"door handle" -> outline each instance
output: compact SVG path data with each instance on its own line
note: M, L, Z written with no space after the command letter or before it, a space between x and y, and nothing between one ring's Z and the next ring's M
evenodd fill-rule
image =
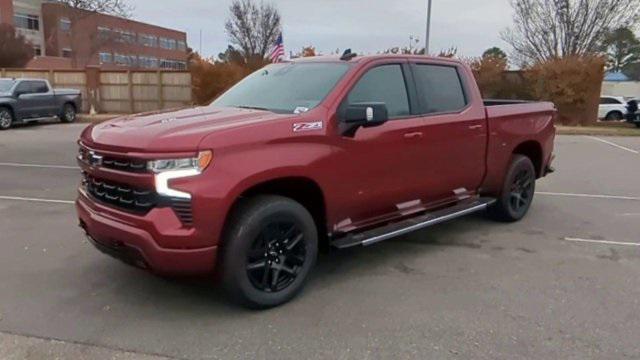
M411 132L413 133L408 133L404 134L404 138L407 139L416 139L424 137L422 132Z
M485 126L482 125L474 125L467 127L471 130L474 130L481 129Z

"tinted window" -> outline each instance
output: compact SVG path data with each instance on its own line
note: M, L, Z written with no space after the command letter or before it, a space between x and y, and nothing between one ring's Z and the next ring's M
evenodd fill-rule
M33 81L31 87L32 85L32 89L33 93L47 93L49 90L47 85L46 82L40 81Z
M348 63L281 63L270 65L252 74L225 93L212 103L212 106L229 107L240 107L259 108L282 113L304 112L319 105L349 68Z
M418 93L421 99L423 107L423 113L434 113L458 111L465 107L467 103L460 77L455 67L448 66L428 65L424 65L418 64L415 68L415 76L418 89Z
M606 105L609 104L619 104L621 103L617 100L613 98L601 98L600 104Z
M349 104L368 102L382 102L386 104L389 114L391 118L395 117L406 116L410 114L410 109L406 86L401 66L399 65L384 65L373 69L369 71L362 77L351 91L347 100Z
M32 89L30 83L31 82L23 81L21 82L20 82L16 88L16 92L18 92L22 94L28 94L32 93Z

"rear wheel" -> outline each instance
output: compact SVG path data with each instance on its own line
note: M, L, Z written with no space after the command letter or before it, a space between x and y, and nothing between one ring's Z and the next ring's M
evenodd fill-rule
M608 113L605 118L606 121L620 121L624 119L624 117L622 113L618 111L614 111L609 113Z
M536 174L532 161L528 157L521 155L514 155L505 179L501 195L498 199L489 209L489 213L494 219L509 222L514 222L522 219L527 213L533 201L535 192Z
M224 242L223 275L224 284L231 295L241 303L252 308L270 308L287 302L301 291L316 261L318 244L317 230L312 216L302 205L288 198L277 196L259 196L244 200L237 206L231 217L232 221L225 234Z
M1 107L0 108L0 130L5 130L10 128L14 120L12 112L7 108Z
M76 107L71 104L65 104L63 107L62 112L60 116L61 121L65 123L71 123L75 121L77 116L76 109L74 108Z

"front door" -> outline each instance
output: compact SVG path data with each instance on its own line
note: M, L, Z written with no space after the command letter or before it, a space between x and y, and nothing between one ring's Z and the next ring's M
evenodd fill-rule
M423 170L427 164L421 160L425 149L425 138L424 119L413 114L409 93L411 80L408 63L377 63L366 70L344 100L341 108L348 104L379 102L384 103L388 110L390 120L380 126L360 128L353 137L343 136L339 138L337 158L344 163L336 177L338 192L341 196L337 207L338 221L333 230L339 232L346 232L417 211L424 203L427 192L424 186Z

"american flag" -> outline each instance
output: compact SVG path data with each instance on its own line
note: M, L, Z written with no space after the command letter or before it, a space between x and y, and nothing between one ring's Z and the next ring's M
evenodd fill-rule
M282 61L285 55L285 50L283 42L283 38L282 34L280 34L277 39L276 43L270 55L271 62L273 63L277 63Z

